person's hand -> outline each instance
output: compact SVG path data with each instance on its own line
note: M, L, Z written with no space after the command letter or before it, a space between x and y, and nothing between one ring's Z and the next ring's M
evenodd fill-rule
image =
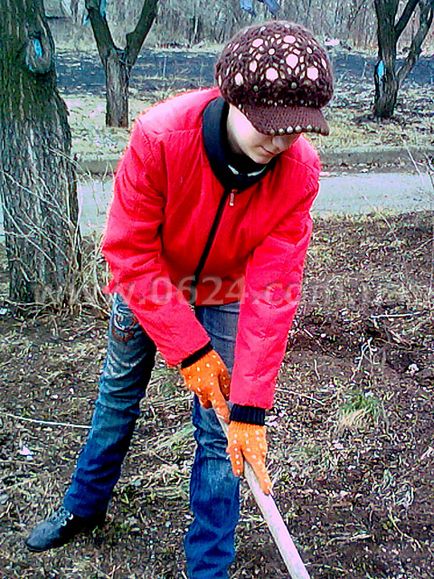
M216 413L227 423L229 422L229 410L226 401L229 397L230 379L229 373L222 359L215 350L211 350L194 363L180 370L185 382L187 388L196 394L201 404L205 408L209 408L213 407Z
M265 460L267 451L266 432L266 427L253 424L231 421L228 430L228 443L227 452L229 453L233 472L236 476L242 476L244 469L244 459L250 464L257 478L261 488L265 494L270 494L272 485L269 475L265 466Z

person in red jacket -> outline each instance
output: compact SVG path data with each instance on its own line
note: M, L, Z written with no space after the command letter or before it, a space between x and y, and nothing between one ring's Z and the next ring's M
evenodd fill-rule
M276 377L287 345L287 337L300 296L303 266L312 228L310 210L318 189L320 165L317 153L302 133L328 134L329 130L321 109L331 100L333 90L332 73L326 53L307 28L285 21L275 21L243 29L225 46L216 65L217 87L185 93L153 106L136 121L129 145L116 172L114 191L103 242L103 252L113 274L109 289L114 295L107 351L90 432L61 508L35 528L25 543L33 552L61 546L79 532L102 523L139 415L139 404L149 382L157 348L169 365L178 365L187 387L194 393L193 418L197 448L191 476L190 503L194 517L184 542L189 578L225 578L234 557L234 534L239 515L239 481L245 459L250 462L265 493L271 492L271 481L265 465L267 447L265 413L272 406ZM227 442L215 413L229 423Z

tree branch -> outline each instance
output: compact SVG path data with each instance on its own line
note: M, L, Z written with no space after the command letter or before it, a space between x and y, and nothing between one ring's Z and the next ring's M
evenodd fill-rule
M409 52L405 61L397 73L398 84L401 86L405 79L412 70L420 55L422 44L428 33L433 20L434 10L434 2L431 0L421 0L419 27L412 41Z
M367 5L368 0L362 0L358 6L356 6L354 12L350 13L349 18L348 16L347 26L350 30L362 9Z
M109 53L113 50L118 50L112 37L106 18L101 15L100 10L100 0L85 0L85 6L88 12L101 61L102 61L104 65Z
M127 42L126 47L126 58L128 67L132 67L135 63L144 41L152 25L157 13L157 8L158 0L144 0L144 2L139 20L134 31L126 35Z
M408 0L407 4L404 9L395 27L396 38L398 39L407 25L415 9L419 2L419 0Z

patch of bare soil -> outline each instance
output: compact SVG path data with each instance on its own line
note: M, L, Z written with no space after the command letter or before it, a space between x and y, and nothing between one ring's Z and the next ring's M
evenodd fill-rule
M434 336L432 302L433 264L433 223L429 214L413 214L396 217L367 216L361 219L318 220L308 261L303 297L280 376L275 406L268 416L270 445L269 462L275 486L275 498L313 578L423 579L433 576L433 425L432 416ZM132 447L116 489L105 528L80 537L62 549L37 555L27 552L22 541L33 525L58 505L66 487L91 416L99 369L104 356L106 321L85 310L74 316L47 314L30 319L10 316L0 305L1 348L0 353L0 576L7 578L185 578L182 538L190 519L188 508L188 478L194 447L189 419L190 397L183 391L178 374L159 363L145 400ZM244 487L242 514L238 535L238 555L231 577L277 578L288 576L258 511Z

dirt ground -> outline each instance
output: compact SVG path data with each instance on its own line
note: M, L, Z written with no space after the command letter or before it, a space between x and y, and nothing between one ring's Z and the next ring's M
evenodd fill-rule
M433 575L433 437L432 402L434 378L433 357L434 337L432 299L433 269L433 216L420 213L399 216L373 215L362 218L318 220L308 260L303 299L291 335L278 386L275 407L268 415L270 448L269 461L278 506L313 578L425 579ZM189 419L190 396L184 392L176 372L159 363L142 410L133 445L114 496L105 527L54 552L30 554L22 542L33 525L58 505L67 484L91 415L99 368L104 356L106 319L85 306L70 314L41 313L28 319L10 313L5 297L5 264L2 258L0 321L1 342L0 359L0 577L5 578L185 578L182 538L191 518L188 509L188 478L194 447ZM244 484L242 514L238 535L238 555L230 577L278 578L288 576L259 513Z

